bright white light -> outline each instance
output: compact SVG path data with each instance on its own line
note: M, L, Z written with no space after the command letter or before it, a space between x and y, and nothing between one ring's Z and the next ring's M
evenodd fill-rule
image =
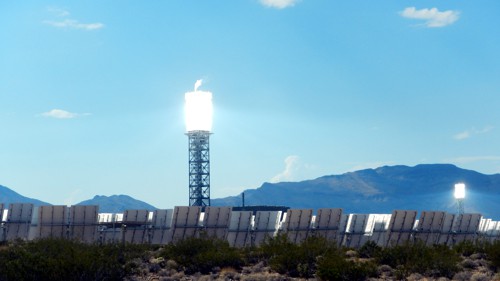
M458 183L454 185L456 186L455 187L454 196L457 199L464 199L465 197L465 184L463 183Z
M212 93L210 92L196 90L200 85L201 80L198 80L194 92L187 92L185 95L185 116L186 128L187 132L196 131L211 131L212 127L212 114L213 110L212 105Z

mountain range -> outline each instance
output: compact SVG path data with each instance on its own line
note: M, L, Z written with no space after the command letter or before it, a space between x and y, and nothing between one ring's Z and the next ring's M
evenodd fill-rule
M244 190L246 206L287 206L293 208L343 208L345 213L389 213L397 209L402 209L422 211L437 210L452 212L457 212L456 201L453 197L454 183L462 182L466 184L466 197L464 201L465 211L481 213L485 217L500 220L500 174L488 175L482 174L475 171L463 169L449 164L423 164L412 167L400 165L361 170L338 175L329 175L310 180L295 182L265 183L258 188ZM80 202L79 205L100 205L100 212L118 213L128 209L142 209L155 210L154 206L125 195L113 195L111 196L96 196L91 199ZM37 205L51 205L48 203L23 196L4 186L0 186L0 203L8 204L18 202L28 202ZM212 206L242 206L242 194L211 200Z
M0 185L0 204L4 204L5 208L7 208L9 204L14 203L31 203L37 206L42 205L50 205L52 204L35 199L23 196L16 192L4 186Z
M390 213L394 210L401 209L424 211L429 210L441 210L451 212L457 212L456 201L453 196L454 183L462 182L466 184L466 197L464 202L465 212L478 212L489 218L500 219L500 174L486 175L470 170L462 169L450 164L422 164L414 167L402 166L386 166L374 169L368 169L337 175L322 176L316 179L296 182L264 183L260 188L244 190L246 205L283 205L293 208L343 208L344 212L353 213ZM242 206L242 199L241 195L211 200L212 206Z
M101 196L97 195L94 198L80 202L76 205L99 205L99 212L104 213L119 213L123 212L128 209L131 210L142 209L146 209L150 211L158 209L149 204L139 200L133 198L127 195L123 195Z
M75 205L99 205L99 212L104 213L120 213L128 209L146 209L152 211L156 209L154 206L126 195L100 196L98 195L93 198L81 202ZM9 204L14 203L31 203L36 206L45 205L52 205L52 204L23 196L16 192L4 186L0 185L0 204L4 204L4 208L8 208Z

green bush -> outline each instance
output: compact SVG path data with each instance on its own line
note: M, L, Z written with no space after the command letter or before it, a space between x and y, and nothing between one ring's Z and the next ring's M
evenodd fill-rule
M267 239L259 248L261 255L265 262L267 262L273 270L281 274L287 274L293 277L302 277L306 278L313 277L316 270L316 265L317 257L325 255L331 252L335 252L336 253L340 251L333 242L331 242L322 237L313 236L306 238L301 244L295 244L291 242L286 234L280 234L275 237Z
M431 262L427 272L427 274L436 277L443 277L452 278L454 274L458 272L460 268L459 268L458 264L460 263L461 259L460 255L455 251L451 249L446 245L433 245L430 249Z
M319 236L310 236L299 245L299 253L300 263L297 268L298 276L302 277L307 278L313 277L317 269L317 262L319 257L337 254L342 254L342 250L338 248L335 241L330 241L323 237Z
M68 240L50 239L43 239L30 242L16 242L0 250L0 280L121 280L125 277L135 272L126 267L127 262L132 258L138 257L145 252L144 247L128 245L89 245L78 242Z
M337 253L331 253L326 256L320 257L318 261L318 266L316 274L319 279L323 280L356 281L365 280L370 277L377 277L377 268L375 264L371 261L362 262L358 261L346 260L344 256Z
M485 250L487 257L487 258L490 262L492 267L498 272L500 268L500 240L499 242L498 240L493 243L487 246Z
M486 253L487 248L489 247L490 243L486 241L476 240L478 241L464 240L454 246L453 249L458 253L464 256L464 257L468 257L476 253Z
M370 277L377 277L377 269L384 265L391 269L391 278L404 279L413 274L420 274L432 278L443 277L451 278L458 272L463 256L470 256L469 261L475 261L475 264L491 265L497 271L500 267L500 240L494 243L465 241L451 248L445 245L427 246L420 241L397 246L382 248L369 241L358 250L360 259L353 254L351 259L346 257L346 249L339 248L334 241L329 241L322 237L311 236L299 244L292 243L286 234L280 234L275 237L267 239L261 246L241 249L230 247L228 241L205 237L199 238L191 238L167 245L158 253L158 246L127 244L87 244L66 240L45 239L27 242L23 241L10 242L0 245L0 280L122 280L132 276L140 278L151 272L161 273L165 269L184 270L186 274L194 274L198 272L206 274L228 266L238 270L243 266L251 267L258 263L262 266L268 266L275 272L293 277L309 278L316 277L322 280L364 280Z
M227 241L213 238L206 238L189 238L167 246L166 247L161 254L166 260L171 259L177 262L184 269L187 274L192 274L198 272L205 274L210 273L216 267L222 268L227 267L239 268L243 263L239 250L230 246Z
M381 247L377 245L374 241L367 241L359 250L358 252L360 257L363 258L372 258L376 256L382 249Z
M399 277L403 278L408 276L412 273L418 273L430 276L440 277L441 276L451 278L459 269L457 264L460 260L460 256L457 252L445 245L436 245L429 247L420 241L413 243L408 243L404 245L389 247L382 249L375 257L378 263L388 265L396 269L396 273Z
M291 242L285 234L279 234L275 237L271 237L265 240L259 248L261 253L262 253L261 257L269 264L272 269L281 274L297 275L297 267L300 263L299 258L299 246Z
M264 260L262 253L258 247L252 246L247 246L249 247L240 248L239 250L242 256L243 262L243 264L247 265L252 264L256 264Z

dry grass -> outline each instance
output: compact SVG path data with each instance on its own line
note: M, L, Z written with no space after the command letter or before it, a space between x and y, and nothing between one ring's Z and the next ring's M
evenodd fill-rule
M232 267L226 267L217 269L210 274L203 275L199 273L189 275L185 274L175 261L171 260L165 260L153 257L139 265L140 273L129 278L130 281L210 281L277 281L319 280L315 278L306 279L296 278L274 272L263 262L251 265L245 266L240 269L236 269ZM445 277L433 278L417 273L411 273L405 280L412 281L486 281L495 280L500 281L500 274L495 274L480 254L475 256L464 257L460 263L462 270L454 275L451 280ZM380 265L377 269L379 276L376 278L369 278L373 281L392 280L397 279L394 273L394 269L387 265ZM135 262L140 262L136 259Z
M239 265L213 263L210 271L200 274L196 268L192 271L187 270L185 264L175 260L176 256L166 256L157 248L137 248L131 244L130 248L120 248L125 257L121 269L128 268L129 275L119 280L138 281L175 281L255 281L316 280L314 276L323 276L319 270L322 259L313 260L312 263L315 267L311 269L311 274L305 275L294 275L289 272L279 274L275 268L271 267L270 258L263 258L257 254L245 256L246 252L238 252L239 258L243 259ZM373 270L364 276L354 275L359 280L365 280L366 276L372 276L371 281L386 280L431 281L484 281L495 280L500 281L500 274L495 272L500 269L499 263L495 264L492 255L500 251L500 246L487 254L467 250L467 255L455 253L457 260L453 259L454 271L449 275L434 271L426 270L419 270L423 267L411 267L403 268L410 262L400 263L400 255L406 252L404 248L399 251L388 252L393 256L387 261L399 261L391 263L376 258L361 258L361 251L338 249L339 257L324 266L328 269L336 268L340 263L341 269L350 266L356 270L365 265L371 265ZM82 251L90 246L71 243L67 241L38 241L42 249L51 249L47 246L63 246L74 251ZM32 251L20 251L26 247L39 245L33 242L10 248L5 245L0 245L0 254L4 254L4 261L8 261L7 250L13 250L26 255L36 253ZM442 252L436 251L429 253L442 253L438 256L432 256L432 261L438 263L451 260L447 252ZM311 277L310 279L296 278L291 276L302 276ZM94 254L89 259L95 263L95 253L89 252ZM275 254L287 255L294 252L278 253ZM345 275L344 271L339 269L338 272ZM204 259L210 259L213 255L209 255ZM425 259L429 255L425 255L420 259ZM333 278L334 274L324 278ZM96 248L97 250L101 251L105 248ZM61 248L53 248L59 252ZM276 249L282 246L277 244ZM423 250L422 253L429 254Z

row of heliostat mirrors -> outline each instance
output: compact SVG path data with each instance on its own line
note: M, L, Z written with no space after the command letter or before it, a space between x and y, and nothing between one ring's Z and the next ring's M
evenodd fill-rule
M98 213L98 206L45 206L35 207L31 204L10 204L6 210L0 203L0 217L2 221L0 231L0 241L9 241L17 239L31 240L41 238L62 238L78 240L89 243L139 243L165 244L192 237L206 236L227 240L231 246L242 247L261 244L266 238L275 236L279 233L285 233L292 242L299 243L311 236L321 236L347 247L358 248L370 240L381 246L398 245L417 240L421 240L428 245L437 244L453 245L464 240L483 239L493 241L500 238L500 222L485 219L479 214L466 214L458 215L437 211L423 211L417 220L417 211L405 210L397 210L389 214L343 214L342 209L319 209L314 216L312 209L290 209L285 213L278 211L234 211L229 207L206 207L203 213L201 207L178 207L150 212L146 210L128 210L121 214Z

